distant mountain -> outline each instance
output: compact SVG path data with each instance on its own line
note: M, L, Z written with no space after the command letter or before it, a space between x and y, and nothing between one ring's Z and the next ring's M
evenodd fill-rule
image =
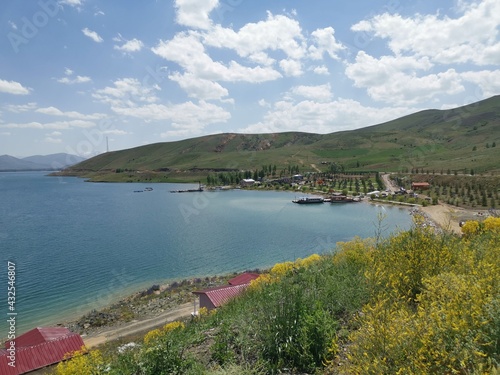
M58 154L42 155L37 155L24 158L22 160L28 161L37 164L42 165L50 169L59 169L74 165L83 161L86 160L85 158L78 156L65 153L56 153Z
M63 153L59 153L57 154L32 156L20 159L9 155L4 155L0 156L0 171L25 171L48 170L59 170L76 164L85 160L84 158L74 155Z

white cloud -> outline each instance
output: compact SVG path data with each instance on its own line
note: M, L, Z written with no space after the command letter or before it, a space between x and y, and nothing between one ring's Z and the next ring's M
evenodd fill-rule
M184 26L201 29L209 29L212 23L209 17L210 12L218 6L220 0L175 0L175 6L177 13L177 23Z
M110 129L112 130L108 130L102 131L102 134L107 135L124 135L133 134L126 131L117 129Z
M103 42L103 40L99 35L98 33L87 28L83 28L85 29L82 29L83 34L93 40L94 42L99 43Z
M258 102L258 103L261 107L265 107L268 108L272 106L264 99L260 99Z
M366 88L368 93L374 100L401 105L411 105L428 100L437 95L445 94L453 95L464 91L460 76L453 68L443 72L418 76L417 72L430 70L433 66L428 57L388 56L383 56L377 59L362 51L357 54L355 62L347 65L345 72L348 77L353 80L356 87Z
M19 29L18 28L16 24L12 21L9 20L8 23L11 28L15 30Z
M26 95L30 93L31 89L23 87L20 83L13 81L8 81L0 79L0 92L2 92L15 95Z
M60 0L59 3L59 4L72 6L73 7L79 8L83 5L83 1L81 0Z
M30 129L48 129L61 130L73 128L89 128L97 126L94 122L81 120L72 120L70 121L63 121L44 123L37 122L23 123L8 123L4 125L0 125L0 127L5 128Z
M39 108L34 112L41 113L47 115L53 116L73 118L77 119L86 120L99 120L107 116L104 114L98 113L88 114L88 115L73 111L64 112L52 106L44 108Z
M65 77L57 78L57 82L65 84L75 84L91 82L92 81L90 77L77 75L76 77L72 78L74 72L73 70L69 68L65 68L64 75L65 73Z
M330 75L328 68L324 65L320 66L312 67L312 71L316 74L321 75Z
M329 82L328 84L313 86L308 86L304 85L298 86L293 87L290 91L291 94L303 97L308 99L315 100L323 102L331 100L332 96L331 88Z
M295 77L299 76L303 74L301 62L297 60L287 59L282 59L279 64L285 75L286 76L293 76Z
M203 42L210 46L220 48L226 48L234 50L242 57L256 56L256 54L261 54L265 51L281 51L285 53L288 58L299 59L303 58L306 53L305 41L298 21L282 15L274 15L268 12L267 19L256 23L249 23L245 25L237 32L229 28L225 28L218 25L203 35Z
M496 16L500 13L500 3L496 0L486 0L479 2L465 3L460 7L463 13L460 17L452 18L448 16L432 15L417 15L411 18L395 14L384 13L358 23L353 26L351 30L372 33L377 37L387 39L389 48L397 55L405 53L417 56L427 56L434 62L445 64L452 64L472 62L478 65L500 64L500 43L498 39L498 29L500 25L500 17Z
M142 49L144 45L143 42L135 38L134 39L126 41L123 45L119 46L115 44L114 49L127 53L138 52Z
M167 60L175 62L180 65L183 69L199 78L215 81L224 81L235 82L240 81L257 83L274 80L282 76L280 73L269 67L246 67L235 61L231 61L226 65L220 62L215 62L206 52L204 46L196 35L185 33L178 33L172 40L166 41L161 41L156 47L152 48L153 52Z
M204 79L198 78L192 73L181 74L176 72L169 76L169 79L178 83L181 88L187 93L189 97L205 100L221 100L221 98L228 96L228 90L216 82Z
M134 106L136 102L143 103L153 103L159 100L155 93L161 89L157 85L151 86L144 86L136 78L124 78L118 80L113 83L113 86L109 86L95 91L91 96L104 103L106 103L116 107L125 106Z
M91 78L87 76L80 76L78 75L74 78L64 77L57 79L57 82L65 84L75 84L91 82Z
M320 133L324 134L339 131L359 128L386 121L411 113L413 109L401 107L379 108L367 107L356 101L348 99L340 99L336 101L326 102L318 102L307 100L296 102L286 100L276 102L268 112L264 115L263 120L259 122L238 130L238 132L247 133L269 133L289 131L298 131Z
M138 118L146 122L153 121L169 121L171 129L161 134L162 138L167 138L179 136L190 136L201 135L207 125L226 122L231 118L231 114L222 108L213 104L202 101L196 103L189 101L184 103L164 105L165 104L149 104L141 106L129 107L112 107L112 110L119 115Z
M112 107L112 110L121 115L139 118L146 120L169 120L175 123L187 125L193 124L197 126L227 121L230 117L230 114L222 108L213 104L201 101L197 104L189 101L184 103L167 105L161 104L147 104L143 106L129 107Z
M44 138L44 142L56 144L58 144L62 143L62 139L58 138L50 137L51 136L47 136Z
M5 105L5 109L9 111L9 112L18 113L26 112L34 110L37 108L37 104L34 102L30 102L30 103L19 105Z
M58 137L62 135L62 133L58 131L53 131L55 132L52 132L48 134L46 134L47 136Z
M460 76L466 81L471 82L479 86L482 91L483 98L487 98L496 95L500 94L500 70L489 71L487 70L483 70L481 71L470 71L461 73Z
M334 35L335 31L331 26L326 28L320 29L315 30L311 35L316 45L311 45L308 49L309 54L312 59L318 60L322 59L325 53L329 55L333 59L339 60L338 52L345 49L343 45L337 41Z

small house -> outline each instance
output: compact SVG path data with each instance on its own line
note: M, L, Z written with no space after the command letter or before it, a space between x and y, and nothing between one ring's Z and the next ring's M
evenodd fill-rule
M242 179L240 182L240 186L244 187L253 186L255 184L255 180L253 179Z
M261 275L257 273L245 272L229 280L228 283L230 285L241 285L248 284L253 280L257 279L257 278Z
M14 339L5 343L5 349L0 349L0 374L5 375L16 375L23 374L55 364L69 357L73 352L81 350L84 345L84 343L80 335L71 331L64 327L38 327L21 335Z
M426 190L430 188L430 184L427 182L413 182L411 186L412 188L412 190Z
M210 311L221 306L233 298L234 298L241 294L248 286L248 284L243 284L239 285L226 285L207 289L199 291L192 292L199 297L199 308L205 308ZM194 314L196 314L196 305Z

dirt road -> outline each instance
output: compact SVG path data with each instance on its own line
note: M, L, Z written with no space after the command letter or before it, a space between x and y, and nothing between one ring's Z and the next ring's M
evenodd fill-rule
M172 321L189 316L193 311L193 303L187 303L167 311L153 318L137 321L133 321L125 325L107 330L94 336L83 337L86 347L91 348L112 340L147 331L151 330Z
M388 189L394 192L399 190L399 187L395 184L393 182L390 178L390 174L388 173L381 175L381 178L385 186L385 189Z

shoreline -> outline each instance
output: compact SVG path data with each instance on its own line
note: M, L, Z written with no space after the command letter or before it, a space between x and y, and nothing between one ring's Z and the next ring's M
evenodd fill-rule
M148 301L147 308L139 307L135 310L132 318L128 320L122 320L111 317L110 322L102 325L85 327L84 319L93 311L99 314L104 312L105 315L97 318L108 319L109 314L132 301L137 299L137 296L146 291L143 286L137 288L135 292L122 295L108 305L94 309L89 309L88 313L82 316L74 316L55 320L51 326L65 326L76 332L80 333L85 340L91 340L89 345L96 345L129 335L139 330L143 331L165 323L168 316L178 310L179 306L187 303L190 307L189 311L193 311L193 299L191 291L173 290L166 300L156 303ZM461 233L458 223L459 218L456 214L456 210L473 215L469 210L460 210L441 204L436 206L418 207L418 211L425 214L427 223L432 222L444 230L450 229L455 233ZM188 285L195 289L202 289L222 283L234 275L245 271L239 271L217 276L206 276L204 282L195 276L191 276L181 281L171 279L162 281L171 283L160 285L159 294L169 289L172 284ZM411 216L411 207L383 201L373 201L364 198L360 203L384 204L408 209ZM185 308L180 316L187 316ZM307 194L317 194L315 191ZM101 339L93 339L98 336Z

